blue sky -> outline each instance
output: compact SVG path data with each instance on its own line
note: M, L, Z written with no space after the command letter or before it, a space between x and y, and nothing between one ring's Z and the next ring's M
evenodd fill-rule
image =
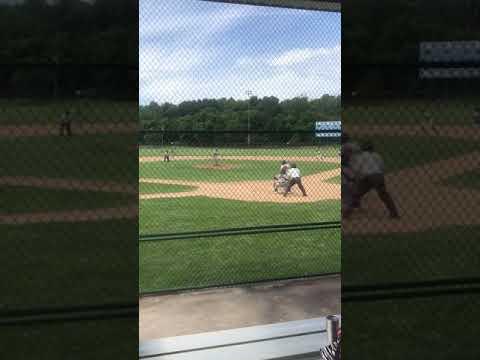
M341 79L341 18L339 13L320 12L207 2L196 0L140 0L140 48L139 52L140 76L140 103L145 104L151 101L177 103L187 100L228 97L239 99L247 98L246 91L251 90L255 96L276 96L282 99L298 96L319 97L325 94L340 95Z

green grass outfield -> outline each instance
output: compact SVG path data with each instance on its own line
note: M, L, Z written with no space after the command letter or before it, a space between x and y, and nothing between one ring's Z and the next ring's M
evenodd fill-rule
M295 204L269 203L260 203L199 197L187 197L183 198L158 199L154 200L142 200L140 204L140 231L141 235L187 231L195 231L236 227L299 223L306 223L328 221L338 221L340 217L340 201L334 200L313 203Z
M170 241L140 241L140 292L145 292L172 289L218 285L226 285L234 283L303 276L340 271L340 229L329 229L297 232L238 236Z
M259 180L270 180L278 173L279 165L279 161L231 160L224 160L219 163L223 165L231 166L233 168L229 170L206 168L199 168L202 166L212 166L213 162L209 160L177 160L179 161L140 163L140 177L145 178L155 178L177 180L204 181L209 182L225 182ZM338 164L325 163L319 162L297 162L297 166L301 169L303 176L309 175L338 168Z
M449 100L443 99L434 103L426 100L370 101L366 103L349 105L344 108L342 118L351 125L355 124L366 125L416 125L428 121L427 111L434 120L437 125L447 124L450 125L471 125L473 121L474 108L478 107L479 99L473 99L463 100Z
M393 282L428 281L447 278L480 276L480 244L477 236L480 230L480 226L463 227L458 226L435 230L405 234L374 235L364 236L344 236L342 240L342 266L343 276L342 280L345 285L355 285L378 284Z
M480 322L471 320L479 318L480 314L479 298L478 294L454 295L425 298L399 299L372 302L352 303L342 301L342 325L351 335L345 336L341 355L349 359L362 359L415 360L434 359L438 360L467 359L471 360L478 359L478 338L471 335L480 333Z
M340 271L340 229L232 236L171 241L140 241L140 292L208 286L302 276ZM143 235L266 225L338 221L340 217L340 201L324 201L313 203L285 203L251 202L201 197L184 197L152 200L141 200L140 205L140 234ZM239 160L224 160L222 164L235 165L233 170L200 169L196 166L213 163L207 160L173 161L169 163L158 162L140 164L140 176L164 179L215 182L264 180L271 180L278 170L279 161ZM306 175L337 168L337 164L319 162L297 162L302 171ZM278 149L247 150L232 149L224 151L233 156L245 155L277 156ZM188 155L208 154L205 149L184 149L183 154ZM310 156L315 153L314 149L305 149L299 156ZM246 187L245 191L252 190Z
M133 102L79 99L67 99L63 101L47 101L27 99L7 100L0 100L0 106L2 110L0 117L2 125L29 125L33 124L38 125L58 124L64 111L68 108L71 112L71 116L73 123L77 124L94 123L116 123L121 122L126 123L135 121L138 115L138 105Z
M1 191L2 197L1 207L2 213L9 214L14 214L63 211L74 210L80 210L100 208L110 208L132 204L136 197L131 195L96 191L63 190L59 189L47 189L35 187L19 186L4 186Z
M449 185L457 187L478 190L480 190L480 170L478 169L473 171L465 173L461 175L450 178L444 182L445 185Z
M9 170L3 173L7 176L37 176L61 178L70 178L86 180L100 180L128 182L134 184L137 180L137 173L131 170L138 167L137 152L134 148L135 140L132 135L106 134L104 135L80 135L69 138L57 136L24 137L14 138L2 137L0 143L0 168Z
M134 220L79 222L59 222L28 224L0 225L0 232L5 245L0 253L0 261L5 275L0 285L3 308L20 308L56 306L89 305L107 302L133 302L137 299L131 295L137 292L138 243L138 222ZM75 135L71 138L52 136L0 137L0 160L1 176L11 177L15 176L112 182L134 186L137 182L138 156L134 147L136 140L132 135L108 134L104 135ZM35 187L1 186L0 211L2 215L71 210L89 210L101 207L114 207L135 204L138 196L119 193L50 189ZM6 122L1 114L3 124L31 123L34 119L11 119ZM40 118L36 125L42 125ZM14 107L7 110L13 113Z
M337 156L340 150L340 145L323 145L321 146L285 147L275 147L267 148L263 147L241 148L219 148L219 152L220 156L273 156L284 157L288 160L293 160L297 157L310 156L318 156L322 154L326 156ZM197 147L175 146L167 146L163 147L159 146L142 146L140 149L140 156L163 156L167 150L177 156L211 156L216 149L213 147Z
M98 222L62 223L11 225L0 225L2 240L6 244L0 253L0 262L5 275L0 283L0 292L2 296L2 303L9 307L21 308L54 306L89 305L101 303L133 302L137 299L132 295L136 293L138 277L137 272L138 260L136 239L138 235L137 220L114 220Z

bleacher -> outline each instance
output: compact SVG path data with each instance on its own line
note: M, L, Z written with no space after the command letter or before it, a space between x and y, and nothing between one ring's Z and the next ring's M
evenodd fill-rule
M139 352L139 359L160 360L255 360L320 359L319 354L320 349L329 344L329 337L327 333L327 318L321 317L312 319L241 328L229 330L174 337L159 339L140 343Z

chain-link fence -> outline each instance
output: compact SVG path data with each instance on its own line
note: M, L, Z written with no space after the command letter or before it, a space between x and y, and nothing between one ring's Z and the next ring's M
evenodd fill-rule
M140 285L142 293L224 285L330 274L340 272L340 177L339 137L316 137L311 132L254 132L236 131L208 132L202 131L180 132L144 131L140 134Z
M138 119L138 2L129 0L74 1L62 0L1 0L0 5L0 184L0 233L2 237L0 295L1 358L71 359L132 358L137 357L138 322L137 273L138 263L138 182L137 178L138 158L136 135Z
M282 8L218 2L189 0L181 3L145 1L140 3L140 250L140 293L151 293L315 276L340 272L340 18L339 14L315 11ZM314 36L322 28L324 36Z
M480 79L476 74L480 61L453 59L456 53L473 55L479 51L478 43L462 42L441 43L419 41L410 56L418 59L409 63L349 64L345 66L352 75L343 90L348 94L343 104L343 128L348 137L344 137L344 160L342 164L346 180L342 199L347 200L343 218L342 249L343 313L349 333L344 339L344 350L356 357L400 359L406 357L418 359L432 356L432 350L437 359L478 357L478 353L463 331L471 316L475 316L480 282L477 235L479 228L477 213L480 209L479 175L479 99L476 93ZM425 47L441 54L434 61L421 53ZM448 351L436 351L448 341Z
M14 358L27 358L31 351L46 355L45 343L49 343L52 358L78 347L88 347L92 358L97 358L96 350L104 354L120 354L121 346L116 349L103 345L117 337L127 335L136 338L137 319L138 313L136 291L138 259L137 255L138 185L136 172L138 159L137 134L138 103L133 99L127 99L120 89L115 96L77 89L70 75L76 71L85 76L105 68L98 69L92 66L19 65L0 67L3 77L2 86L9 89L0 100L0 193L0 231L6 244L0 255L2 269L0 319L4 338ZM115 67L112 72L129 80L129 73L136 69ZM102 338L103 347L90 335L109 328L110 334ZM17 79L29 80L33 94L18 84ZM30 77L40 73L45 74L45 78L37 83Z

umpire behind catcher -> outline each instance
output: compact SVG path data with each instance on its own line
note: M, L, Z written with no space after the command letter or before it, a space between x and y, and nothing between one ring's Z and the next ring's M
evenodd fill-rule
M385 180L384 172L385 172L383 159L381 157L378 153L374 152L374 145L370 142L366 142L362 147L362 152L356 156L352 166L354 172L357 179L357 184L354 193L354 203L358 205L361 201L362 197L370 191L374 189L385 206L388 210L391 218L395 219L400 217L398 211L393 199L387 190Z

